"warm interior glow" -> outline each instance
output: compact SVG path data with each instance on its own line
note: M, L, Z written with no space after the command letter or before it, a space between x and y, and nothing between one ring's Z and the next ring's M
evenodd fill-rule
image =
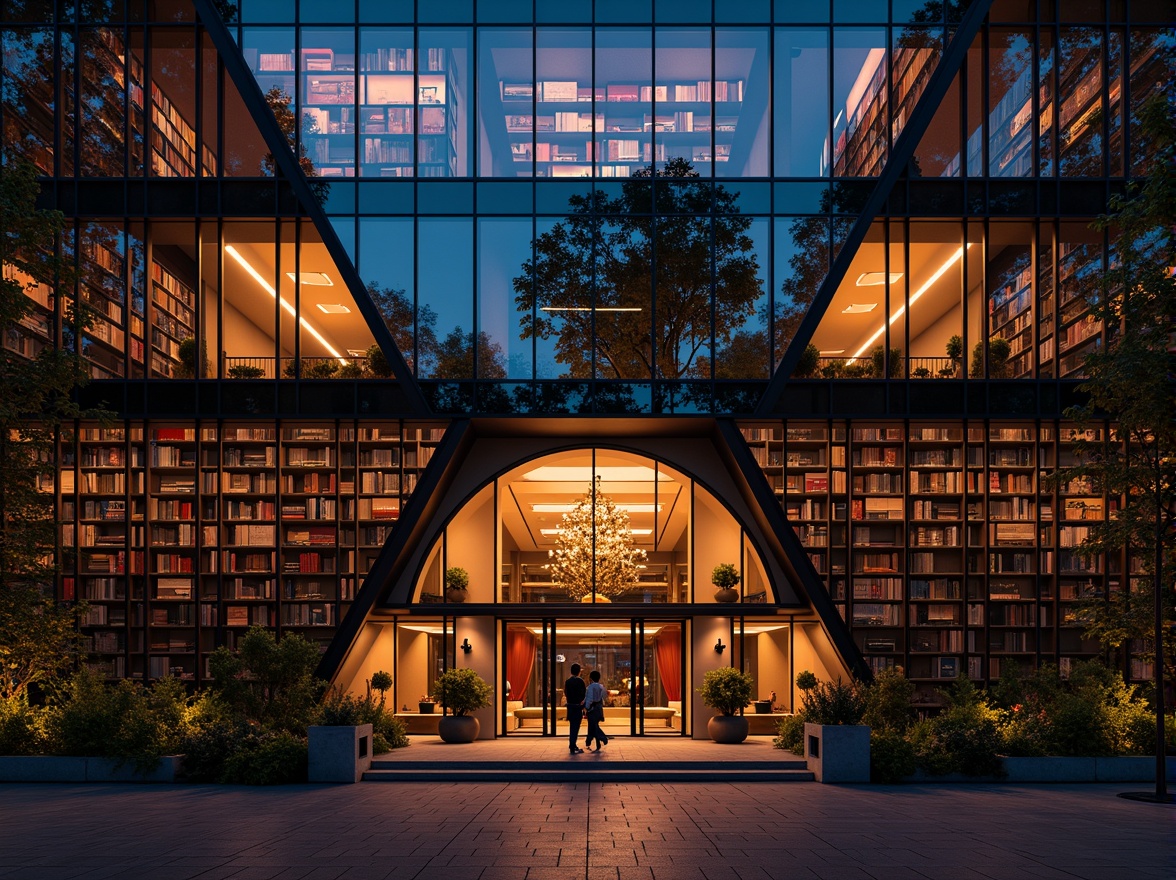
M293 272L287 272L286 275L293 281L300 281L301 284L307 286L334 286L331 278L324 273L318 272L304 272L297 274Z
M842 314L862 314L872 312L878 305L878 303L867 303L863 304L853 303L842 310Z
M598 478L606 482L634 482L669 481L671 477L648 466L604 466L594 468L590 466L541 466L525 473L522 478L531 481L564 482L582 482L589 483Z
M263 289L278 301L283 310L299 321L302 327L323 345L331 355L340 361L344 366L348 363L330 343L304 318L299 318L295 309L285 298L279 296L271 284L231 245L226 245L225 250L250 276L254 278Z
M575 627L566 628L558 626L556 632L557 637L566 635L573 636L583 636L598 635L605 636L628 635L632 632L632 627L604 626L591 628ZM661 626L651 626L647 624L645 628L646 636L654 635L660 630ZM528 630L536 635L542 635L543 629L539 626L529 626Z
M564 530L559 528L544 528L539 530L541 534L546 536L562 534ZM628 533L635 535L648 535L652 534L652 529L648 528L630 528Z
M892 326L905 312L907 307L911 306L937 282L950 268L962 258L966 249L971 247L973 243L967 243L966 248L962 246L955 251L917 291L911 295L907 304L899 306L892 314L888 323ZM887 324L883 324L861 347L847 363L850 363L863 356L878 339L884 334Z
M577 503L536 503L531 505L531 511L538 513L568 513L576 507ZM615 503L616 509L630 513L649 513L660 512L663 506L659 504L647 503Z
M861 287L876 286L880 286L886 283L886 273L882 272L866 272L860 274L856 282L856 286ZM903 273L899 272L891 272L889 275L889 284L897 283L903 277Z

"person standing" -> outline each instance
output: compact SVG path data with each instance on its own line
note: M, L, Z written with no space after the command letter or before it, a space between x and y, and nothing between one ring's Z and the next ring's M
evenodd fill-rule
M565 683L564 690L567 715L569 722L569 749L571 754L583 752L582 748L578 747L577 742L584 712L584 705L586 690L586 684L580 676L581 666L574 662L570 668L570 676Z
M591 682L587 687L585 697L585 704L588 723L588 731L585 742L586 747L595 739L597 752L603 745L607 745L609 739L602 731L600 725L604 718L604 702L606 691L600 682L601 676L599 670L593 670L589 675Z

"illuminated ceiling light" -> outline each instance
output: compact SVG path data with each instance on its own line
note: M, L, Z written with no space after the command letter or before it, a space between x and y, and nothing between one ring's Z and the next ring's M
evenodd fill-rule
M557 636L586 636L599 635L603 637L623 635L631 635L632 631L630 627L614 627L578 628L577 627L567 628L560 626L557 630ZM654 635L663 627L657 626L651 626L647 624L644 629L646 636ZM539 626L529 626L529 631L536 635L542 635L543 629Z
M523 475L523 479L530 481L561 482L577 482L590 483L597 477L606 482L637 482L670 481L671 477L648 466L606 466L593 468L589 466L541 466L530 471Z
M860 274L856 282L856 286L861 287L876 286L880 286L886 283L886 273L882 272L866 272ZM903 273L899 272L891 272L889 275L889 284L894 285L903 277Z
M287 272L286 275L293 281L300 281L301 285L312 286L324 286L329 287L334 286L331 278L324 273L318 272L300 272L302 273Z
M346 305L338 304L318 303L317 308L322 312L326 314L349 314L351 310Z
M759 634L777 631L789 628L790 624L786 623L778 624L759 624L745 625L742 632L746 635Z
M842 310L842 314L865 314L870 312L877 308L878 303L868 303L862 304L854 303Z
M644 310L639 307L550 307L541 307L540 310L547 312L639 312Z
M961 259L966 249L970 249L973 243L967 243L966 248L962 246L955 251L917 291L911 295L907 305L901 305L894 311L889 320L889 325L893 325L902 315L908 306L912 306L926 292L956 263ZM883 324L857 352L849 361L851 363L865 354L870 348L884 333L887 325Z
M569 512L576 507L576 503L536 503L531 505L531 511L538 513L564 513ZM644 503L616 503L615 508L630 513L648 513L661 512L662 504Z
M405 624L401 623L399 629L431 634L442 634L444 631L441 626L433 624Z
M838 349L834 350L820 350L819 353L820 356L834 356L844 354L845 350L843 349Z
M226 245L225 250L263 289L278 301L282 309L292 316L298 319L302 327L324 346L331 356L339 360L341 364L347 365L347 361L339 353L305 318L299 318L294 307L282 297L280 297L270 283L231 245Z

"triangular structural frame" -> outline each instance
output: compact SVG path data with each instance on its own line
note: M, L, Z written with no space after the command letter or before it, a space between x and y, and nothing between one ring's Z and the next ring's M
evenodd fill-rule
M293 190L305 214L315 226L374 338L387 359L409 409L409 414L431 416L431 410L378 310L372 301L350 257L321 206L269 107L255 78L249 70L238 46L211 0L192 0L198 16L220 55L227 73L257 124L278 168Z
M452 422L401 515L400 520L384 545L322 659L316 674L329 681L341 670L375 609L385 606L404 608L411 604L411 590L403 579L412 567L415 550L433 541L437 517L445 517L451 488L459 484L463 496L476 484L458 474L480 438L479 426L467 418ZM729 475L764 543L759 550L773 556L801 603L807 603L827 635L833 650L858 679L870 680L871 673L827 591L783 513L734 420L718 418L705 433L690 432L690 440L707 444L718 456L717 464ZM476 606L467 613L491 613L495 606ZM503 440L500 436L481 439ZM489 467L494 472L500 461Z
M881 214L895 186L903 176L936 112L967 57L967 53L989 11L993 0L972 0L902 131L896 139L893 148L872 192L859 214L846 240L840 249L762 397L755 414L761 418L779 413L779 402L792 373L813 336L875 219Z

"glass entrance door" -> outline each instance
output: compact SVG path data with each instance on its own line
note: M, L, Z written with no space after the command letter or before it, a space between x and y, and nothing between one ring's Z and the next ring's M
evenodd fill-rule
M568 723L562 690L574 664L579 664L585 683L596 670L607 693L603 730L608 735L683 735L685 726L681 703L684 684L684 624L680 621L648 621L641 619L550 619L533 622L505 622L506 676L511 688L503 725L506 734L567 736Z

